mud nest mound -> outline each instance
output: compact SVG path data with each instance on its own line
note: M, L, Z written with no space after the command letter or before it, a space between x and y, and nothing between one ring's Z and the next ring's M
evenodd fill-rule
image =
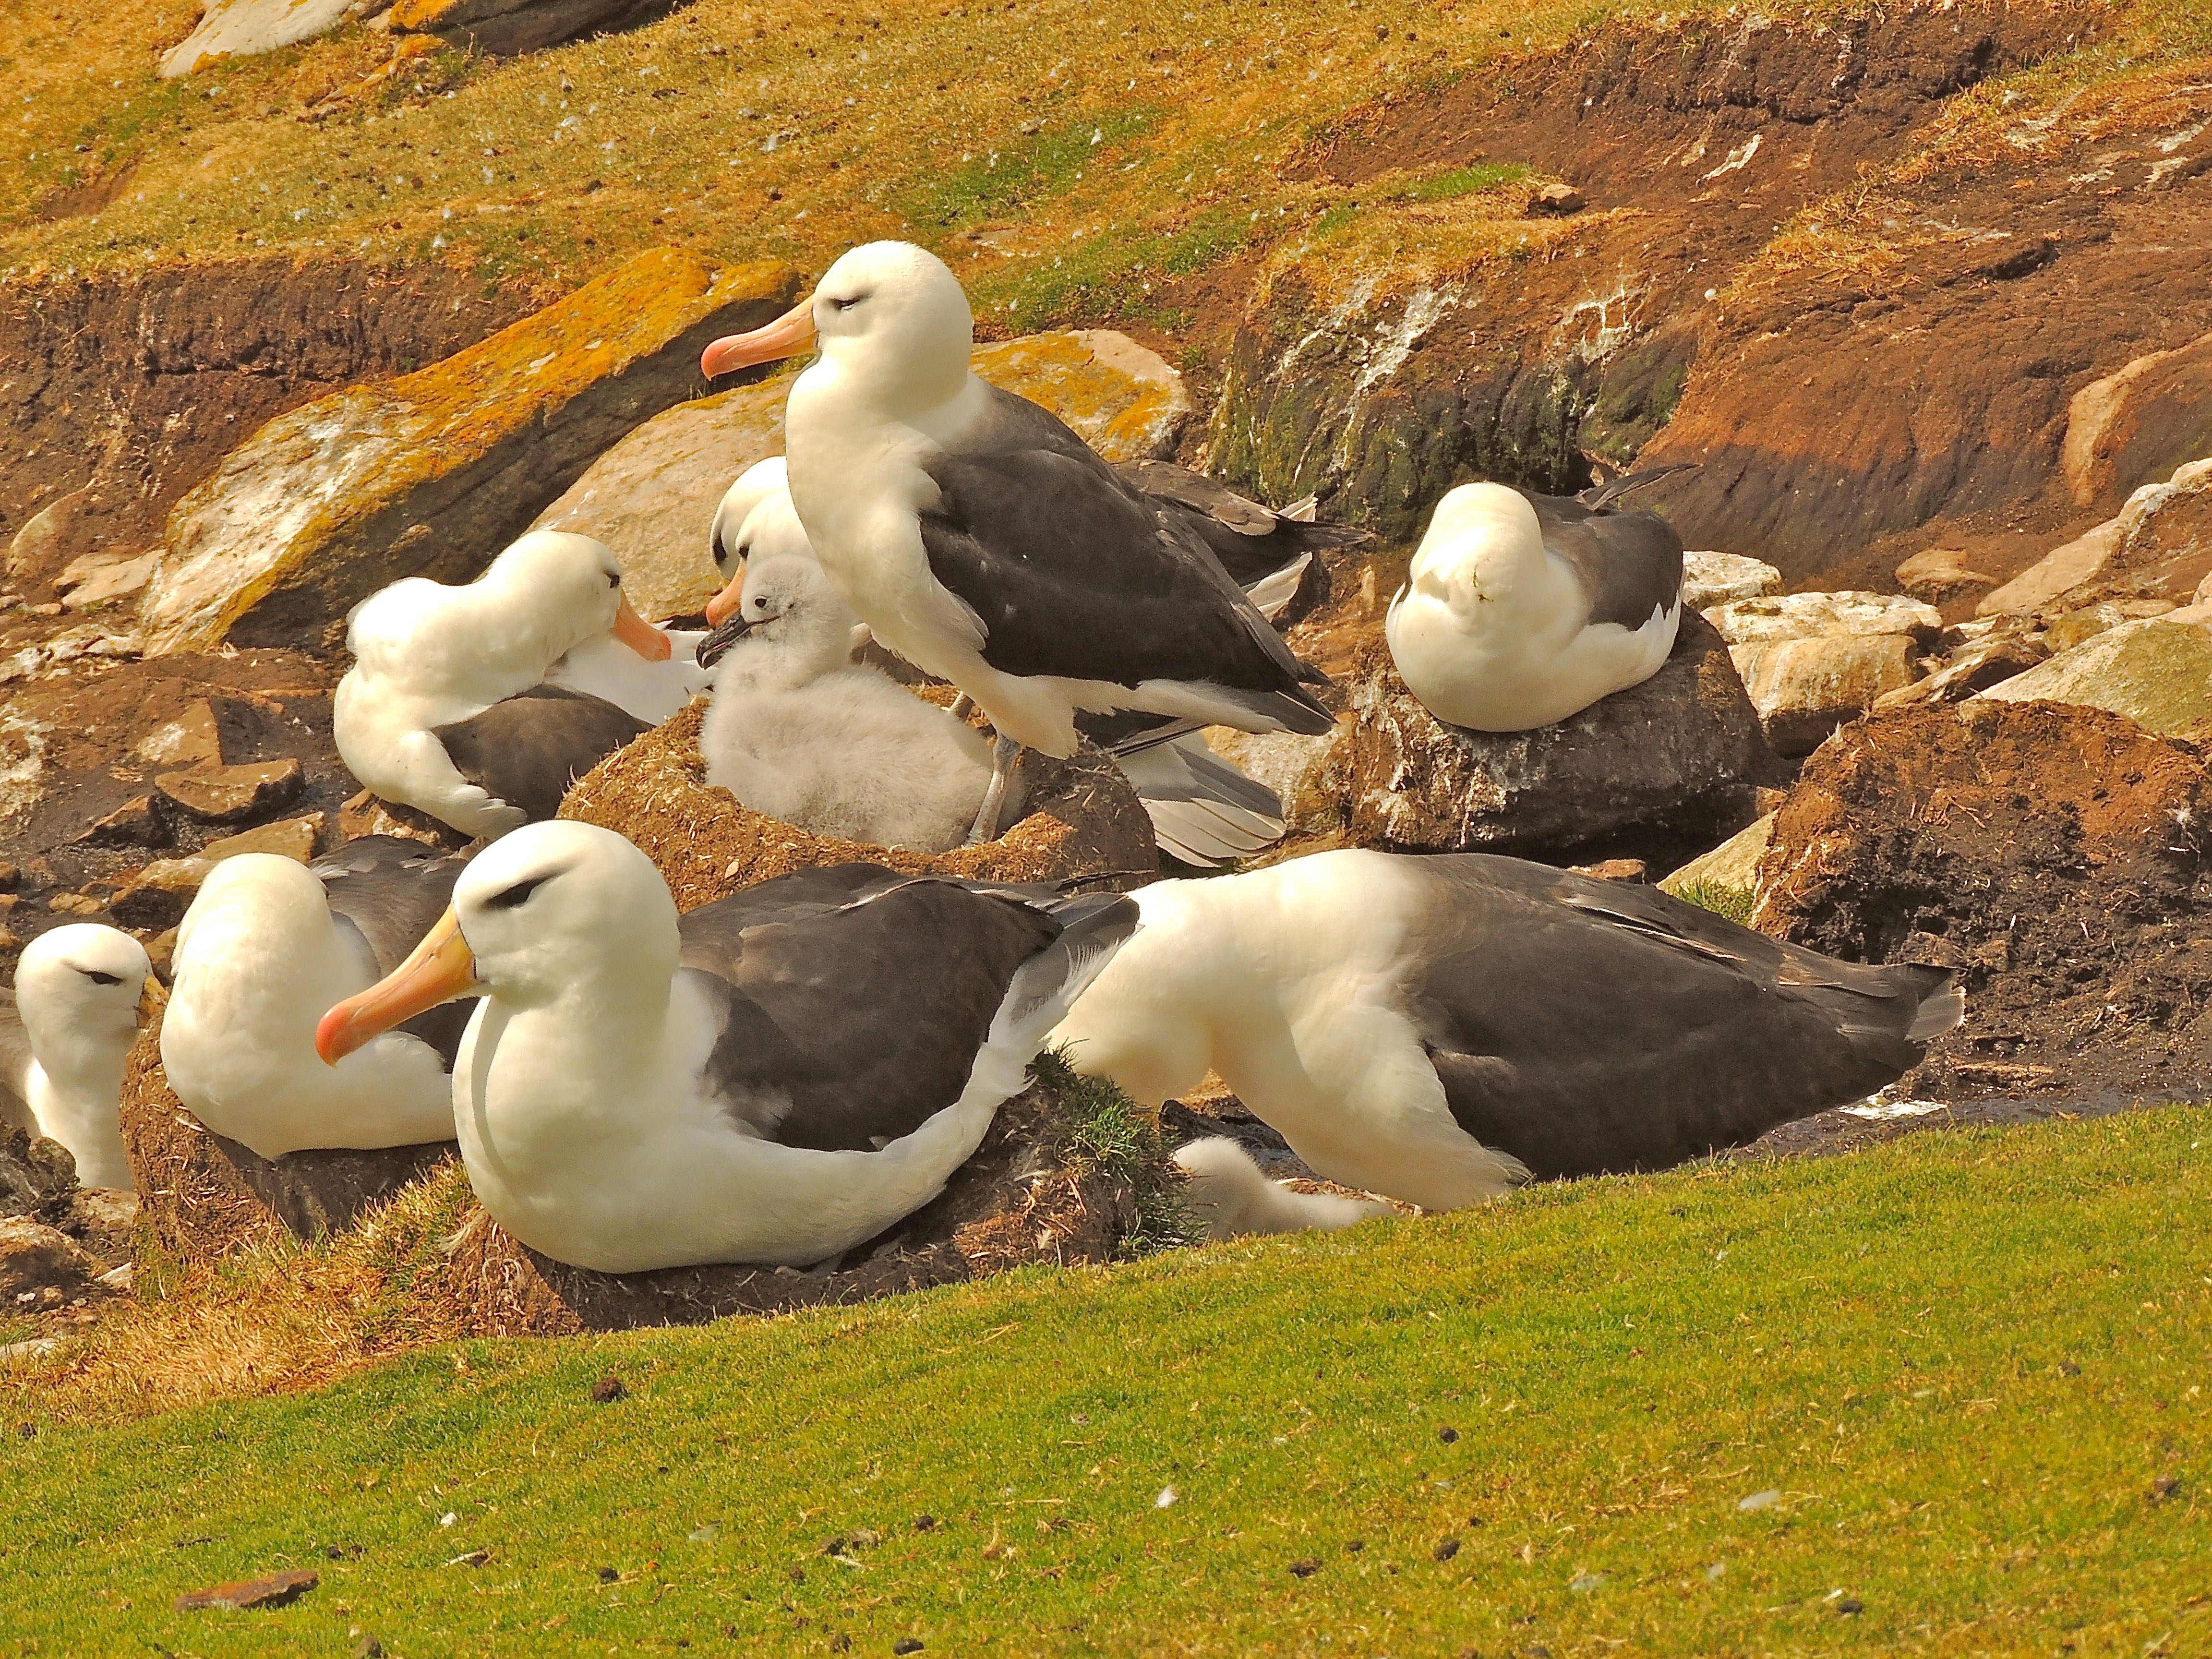
M2151 735L2121 715L2069 705L1973 700L1953 708L1903 708L1848 727L1816 751L1777 818L1753 923L1769 933L1842 957L1870 962L1926 962L1956 969L1968 993L1965 1024L1939 1041L1910 1086L1948 1097L1996 1095L2073 1097L2089 1106L2111 1098L2202 1097L2212 1086L2212 886L2203 834L2209 781L2201 753L2191 744Z
M1027 815L994 842L933 855L818 836L742 807L727 790L706 785L699 742L703 700L605 759L570 788L559 816L615 830L642 849L662 872L681 912L792 871L861 860L909 873L948 875L997 881L1059 881L1096 876L1103 885L1126 884L1157 873L1159 853L1142 804L1123 775L1103 756L1088 750L1066 763L1024 750L1018 770Z
M548 1334L697 1323L739 1314L772 1314L813 1305L851 1304L982 1277L1024 1266L1097 1264L1152 1243L1184 1243L1192 1232L1176 1202L1180 1186L1157 1130L1112 1085L1079 1078L1047 1055L1030 1091L1003 1106L976 1153L954 1174L939 1196L878 1237L846 1252L833 1270L808 1273L726 1265L614 1275L568 1267L521 1245L470 1200L453 1231L419 1252L406 1291L422 1328L450 1335ZM431 1181L466 1184L464 1173L441 1170Z
M137 1039L127 1061L119 1103L122 1135L139 1196L138 1218L169 1257L185 1263L213 1261L281 1231L305 1239L351 1227L365 1210L457 1152L452 1142L370 1151L308 1150L268 1159L204 1127L169 1089L160 1058L162 1009L157 1008Z

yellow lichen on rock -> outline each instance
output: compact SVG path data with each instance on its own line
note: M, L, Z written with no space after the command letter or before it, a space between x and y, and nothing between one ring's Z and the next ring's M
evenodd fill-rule
M689 252L656 249L447 360L391 382L347 388L277 418L258 430L171 511L161 564L141 604L149 654L205 650L222 641L295 643L384 584L409 574L465 580L611 442L696 383L696 353L713 334L763 321L797 294L797 272L767 263L718 271Z

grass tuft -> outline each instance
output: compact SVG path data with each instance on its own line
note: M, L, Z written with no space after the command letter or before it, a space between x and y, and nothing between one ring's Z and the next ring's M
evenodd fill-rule
M1674 896L1741 926L1750 927L1757 895L1745 889L1720 883L1694 882L1685 884Z
M1068 1065L1064 1047L1041 1052L1030 1068L1059 1097L1070 1120L1060 1148L1060 1156L1076 1168L1094 1170L1131 1192L1139 1223L1125 1241L1125 1252L1133 1257L1197 1243L1206 1236L1205 1227L1187 1210L1182 1182L1169 1161L1169 1149L1155 1117L1135 1104L1110 1079L1084 1077Z

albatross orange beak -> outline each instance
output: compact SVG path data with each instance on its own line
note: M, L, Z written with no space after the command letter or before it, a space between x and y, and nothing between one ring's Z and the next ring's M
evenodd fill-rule
M612 630L616 638L649 662L668 660L673 650L668 636L642 618L625 597L620 603Z
M718 627L738 608L744 581L744 573L742 569L707 605L705 614L710 628Z
M455 912L449 907L404 963L376 984L331 1008L318 1024L315 1048L325 1064L333 1066L386 1031L437 1006L481 989L471 951L462 935Z
M736 370L793 356L811 348L817 339L811 295L779 319L750 332L719 338L706 348L700 361L702 374L710 379Z

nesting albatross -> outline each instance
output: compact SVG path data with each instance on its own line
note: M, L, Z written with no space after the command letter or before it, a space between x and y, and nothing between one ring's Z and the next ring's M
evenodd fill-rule
M957 280L935 256L908 244L883 242L853 249L836 261L810 299L765 328L714 342L701 359L708 376L798 354L818 339L822 358L795 380L787 405L787 478L799 518L833 584L884 647L971 696L995 727L994 781L970 835L995 835L1004 781L1018 744L1064 758L1076 752L1078 712L1139 709L1250 731L1327 732L1334 720L1308 688L1326 678L1293 656L1182 513L1165 511L1044 409L984 382L969 370L973 317Z
M1672 651L1680 623L1683 543L1666 520L1652 511L1615 509L1614 499L1676 469L1664 468L1625 477L1571 498L1541 495L1490 482L1458 486L1443 497L1387 615L1386 633L1393 659L1409 691L1438 719L1455 726L1496 733L1530 730L1556 723L1656 673Z
M1156 883L1136 893L1142 925L1055 1034L1079 1072L1109 1076L1139 1102L1156 1104L1193 1086L1212 1069L1316 1171L1331 1180L1434 1209L1475 1204L1527 1179L1655 1168L1748 1140L1778 1124L1865 1097L1921 1061L1928 1042L1960 1022L1964 1002L1945 969L1845 963L1768 938L1656 890L1486 854L1413 856L1340 849L1235 876Z
M454 1071L454 1108L463 1159L483 1208L524 1243L569 1264L611 1273L732 1261L805 1267L839 1255L927 1203L975 1147L1048 1034L1135 924L1134 905L1112 894L1036 903L988 884L904 876L865 864L797 872L678 915L664 882L646 855L612 831L570 821L521 829L479 854L454 890L453 906L397 972L325 1015L317 1047L333 1064L397 1022L454 997L480 997Z
M137 1034L138 1006L151 968L145 950L128 934L101 923L74 923L51 929L30 941L18 960L14 992L0 990L0 1128L19 1127L62 1143L75 1158L78 1179L84 1186L128 1190L134 1185L120 1135L118 1106L125 1064Z

